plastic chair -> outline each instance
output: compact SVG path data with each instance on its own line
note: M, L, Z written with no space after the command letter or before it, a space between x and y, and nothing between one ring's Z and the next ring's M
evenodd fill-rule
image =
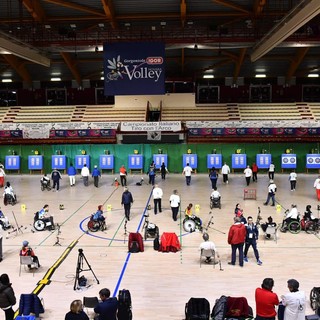
M201 249L200 256L200 267L201 267L203 260L202 258L205 257L206 259L209 258L213 258L213 268L215 268L216 261L215 256L215 250L211 249Z
M21 269L23 265L25 269L26 266L28 266L29 270L32 270L33 272L33 277L34 275L35 269L37 268L37 264L33 261L33 257L31 256L20 256L20 262L19 277L21 274Z
M83 305L87 310L87 315L89 316L88 312L88 308L92 308L92 309L96 307L98 305L99 301L97 297L83 297Z

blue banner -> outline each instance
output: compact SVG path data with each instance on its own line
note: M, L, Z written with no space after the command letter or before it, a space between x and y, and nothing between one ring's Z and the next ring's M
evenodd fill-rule
M165 44L158 42L141 42L137 43L120 43L104 44L104 80L105 88L104 92L106 96L115 95L120 95L165 94Z

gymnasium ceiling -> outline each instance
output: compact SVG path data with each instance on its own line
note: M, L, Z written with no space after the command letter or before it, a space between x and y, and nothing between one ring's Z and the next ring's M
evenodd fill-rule
M86 80L99 80L103 69L103 59L102 46L104 42L135 41L164 41L166 46L166 80L194 81L209 73L220 79L230 78L235 83L241 78L252 78L258 73L262 73L269 77L283 77L288 83L295 78L307 77L308 73L320 73L320 21L318 13L320 5L320 0L125 0L0 0L0 47L2 41L18 45L22 51L15 55L5 54L5 50L0 50L0 79L8 78L31 85L35 81L46 81L53 77L59 77L63 80L74 80L80 85ZM286 34L276 46L255 60L256 49L264 45L265 41L282 33ZM24 59L22 54L30 49L49 61L49 67ZM298 24L295 31L282 31L285 26L298 19L302 23ZM308 9L301 19L299 13L309 6L313 9Z

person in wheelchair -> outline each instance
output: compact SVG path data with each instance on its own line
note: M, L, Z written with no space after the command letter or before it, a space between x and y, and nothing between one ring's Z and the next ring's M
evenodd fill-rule
M35 254L32 248L30 247L29 246L29 242L25 240L22 244L22 247L19 254L21 256L31 256L33 258L33 262L36 264L36 268L38 268L40 267L40 263L38 258ZM31 268L31 266L27 266L30 268Z
M217 189L216 187L215 187L212 192L210 196L210 205L211 203L210 207L212 208L215 207L219 207L220 205L221 199L221 195Z
M11 225L8 219L3 213L1 209L0 210L0 225L2 226L3 230L7 230L7 229L11 228Z
M93 215L92 219L95 221L97 221L101 223L102 227L102 231L106 230L106 226L105 217L103 215L103 205L99 205L98 208L98 209L94 215Z
M267 229L269 227L276 227L277 225L273 220L273 219L270 215L267 219L268 221L260 225L262 229L265 233ZM271 235L269 234L267 234L265 235L267 239L270 239L271 237Z
M293 204L291 205L291 209L289 212L287 209L286 215L282 223L282 229L288 229L289 224L293 221L300 221L299 214L297 207L297 205Z
M46 172L43 177L40 180L41 185L43 189L50 188L50 179L47 175Z
M201 232L202 230L202 220L198 217L192 213L193 204L191 203L190 202L185 211L185 218L187 218L193 220Z
M319 219L314 216L313 215L311 209L311 205L307 205L303 217L304 222L308 222L311 221L317 223L318 223Z
M7 182L5 187L4 190L3 196L4 198L4 205L10 204L14 205L15 204L17 200L16 201L16 196L12 187L10 184L10 182Z
M47 222L51 222L49 224L49 229L51 230L55 230L55 228L53 218L49 213L49 205L47 204L45 204L41 210L35 213L34 219L35 221L40 220L44 221L46 224L47 226Z

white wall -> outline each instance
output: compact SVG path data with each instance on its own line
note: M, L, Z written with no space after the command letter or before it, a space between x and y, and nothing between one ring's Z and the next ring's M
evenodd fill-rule
M179 94L154 95L147 96L143 95L131 96L115 96L115 107L122 108L146 108L148 100L150 102L152 107L156 108L160 106L160 102L162 101L162 105L164 108L177 107L186 108L195 107L195 95L191 93L183 93Z

